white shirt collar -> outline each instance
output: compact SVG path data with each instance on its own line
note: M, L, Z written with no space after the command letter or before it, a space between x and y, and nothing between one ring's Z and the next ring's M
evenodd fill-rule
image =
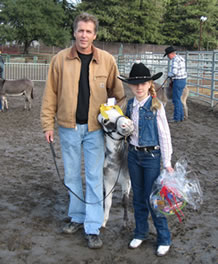
M143 106L150 96L151 95L147 96L144 100L140 101L137 100L136 97L134 97L133 106L134 107L138 105L139 106Z

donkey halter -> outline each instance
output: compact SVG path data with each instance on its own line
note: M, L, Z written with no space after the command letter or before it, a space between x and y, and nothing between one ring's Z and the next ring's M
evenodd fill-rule
M100 107L100 111L101 115L106 119L104 120L109 120L109 117L107 113L105 112L110 110L113 109L117 110L117 112L121 115L119 116L118 116L114 124L114 128L106 131L105 129L104 131L105 133L113 139L116 140L123 140L121 139L125 137L125 136L118 132L117 129L117 124L119 119L122 118L127 118L128 120L128 117L124 116L124 115L122 111L118 105L109 106L105 106L103 103ZM113 133L115 132L121 136L123 137L119 139L115 139L112 135L112 133Z

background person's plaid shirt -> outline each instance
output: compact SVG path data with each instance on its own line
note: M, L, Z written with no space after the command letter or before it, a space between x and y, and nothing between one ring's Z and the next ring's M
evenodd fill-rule
M177 55L172 59L172 63L171 70L168 74L168 78L169 77L173 79L185 79L187 78L187 74L185 64L185 59L182 57L178 55Z

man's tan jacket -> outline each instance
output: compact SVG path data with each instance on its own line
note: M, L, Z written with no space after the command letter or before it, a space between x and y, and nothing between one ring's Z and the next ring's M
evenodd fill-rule
M57 120L58 125L68 128L76 128L76 115L78 92L81 66L81 62L74 46L61 51L53 57L50 65L43 98L41 110L41 122L43 130L44 131L54 130L55 117ZM119 74L115 59L112 55L107 52L92 46L93 56L89 66L89 74L90 96L88 119L88 130L93 131L99 129L100 125L97 120L97 117L99 113L100 105L107 102L107 97L115 97L117 101L124 97L124 90L121 82L117 77Z

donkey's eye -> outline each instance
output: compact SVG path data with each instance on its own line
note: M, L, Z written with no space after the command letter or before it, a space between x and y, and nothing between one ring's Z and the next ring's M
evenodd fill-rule
M103 122L105 124L106 124L110 121L108 119L104 119Z

